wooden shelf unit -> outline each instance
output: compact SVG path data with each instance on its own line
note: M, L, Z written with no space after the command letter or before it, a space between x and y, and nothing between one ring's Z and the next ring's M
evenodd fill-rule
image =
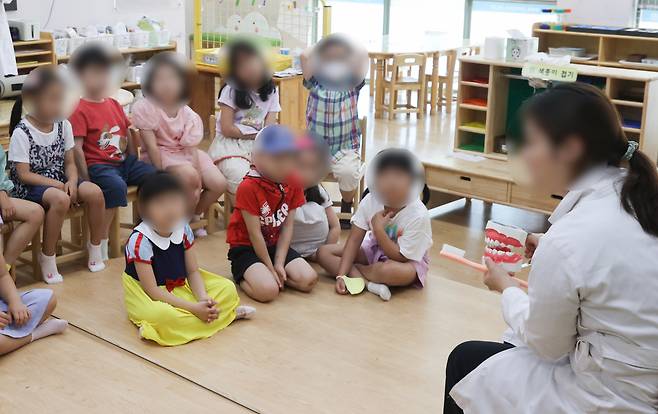
M485 60L482 56L462 57L458 95L458 113L456 119L457 125L453 148L458 152L474 153L491 159L506 160L506 155L500 149L508 131L510 114L515 113L517 108L508 108L509 102L519 106L523 97L514 96L510 97L511 83L516 81L515 88L528 83L520 74L523 63ZM641 150L654 160L658 161L658 73L654 72L584 65L571 65L579 71L579 81L584 81L600 87L612 101L625 121L624 130L630 139L639 142ZM467 80L475 76L483 77L486 72L488 80L488 88L475 87ZM486 99L487 107L475 109L463 101L469 98ZM475 139L473 134L481 133L482 151L473 151ZM485 127L483 132L467 126L471 122L484 122Z
M52 64L57 62L54 50L54 43L50 33L42 32L40 40L28 41L21 41L13 42L15 53L17 66L19 74L26 74L36 67Z
M658 65L649 65L629 62L621 63L620 60L625 60L632 54L644 54L648 57L658 58L658 37L647 37L576 32L546 29L540 29L540 23L533 25L533 35L539 39L539 51L548 53L549 47L581 47L586 49L588 54L596 54L597 58L580 64L642 70L658 71Z

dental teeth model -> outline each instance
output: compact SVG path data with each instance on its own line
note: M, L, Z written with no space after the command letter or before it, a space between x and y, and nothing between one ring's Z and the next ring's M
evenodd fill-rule
M504 225L493 221L488 221L485 230L485 242L486 246L484 256L490 258L495 262L501 265L507 272L517 272L521 269L526 240L527 236L527 232L517 227Z

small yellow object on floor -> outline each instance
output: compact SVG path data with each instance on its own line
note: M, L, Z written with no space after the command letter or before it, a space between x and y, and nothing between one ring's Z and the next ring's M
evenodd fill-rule
M176 308L166 303L152 300L142 288L139 282L127 274L123 274L122 278L124 290L126 310L131 321L140 328L140 334L143 338L152 340L163 346L174 346L184 344L197 339L208 338L228 326L236 317L235 310L239 303L239 297L234 283L230 280L206 271L199 269L209 297L217 302L219 313L218 319L210 323L203 322L187 310ZM185 286L174 287L171 293L179 298L189 301L198 302L186 280Z
M346 276L339 276L344 280L345 286L349 293L353 295L361 294L365 288L365 281L362 277L353 278Z

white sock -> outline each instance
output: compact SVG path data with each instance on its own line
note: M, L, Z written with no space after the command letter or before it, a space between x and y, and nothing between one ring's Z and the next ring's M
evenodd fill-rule
M68 326L68 321L61 319L56 319L52 318L48 319L34 329L32 333L32 342L37 340L54 334L58 334L63 332Z
M50 284L60 283L63 282L63 277L58 271L56 263L56 255L48 256L41 252L39 258L39 262L41 267L43 280L47 283Z
M109 239L101 239L100 244L102 255L102 257L101 257L103 261L109 260L108 247Z
M256 313L256 309L254 307L246 305L241 305L236 308L236 319L251 319L252 316Z
M388 302L391 298L391 293L387 285L382 284L373 282L368 282L367 287L368 291L379 296L383 300Z
M90 242L88 245L88 267L91 272L96 272L101 271L105 268L105 264L103 260L101 244L97 245L94 245Z

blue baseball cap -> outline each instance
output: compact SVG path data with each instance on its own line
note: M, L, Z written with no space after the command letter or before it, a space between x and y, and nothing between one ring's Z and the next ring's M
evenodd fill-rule
M257 133L255 140L255 146L254 151L273 155L296 152L298 149L295 137L292 131L288 128L277 124L267 126Z

